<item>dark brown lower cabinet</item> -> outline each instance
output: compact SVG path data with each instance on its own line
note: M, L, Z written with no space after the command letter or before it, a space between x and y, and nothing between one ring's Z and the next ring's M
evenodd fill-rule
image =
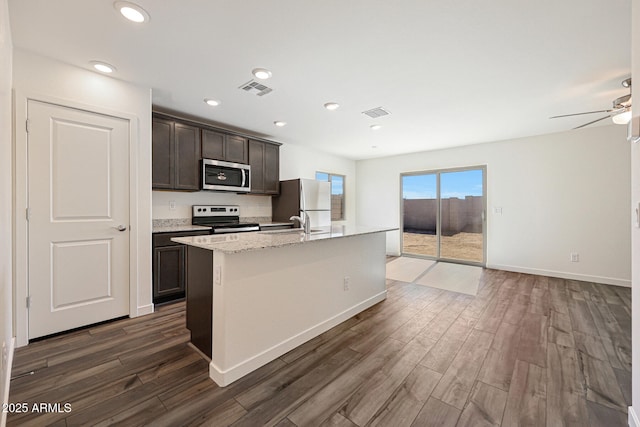
M187 252L185 246L171 241L171 238L178 237L208 234L206 231L196 231L192 232L158 233L153 233L153 300L154 304L158 304L184 298L187 285L186 262Z

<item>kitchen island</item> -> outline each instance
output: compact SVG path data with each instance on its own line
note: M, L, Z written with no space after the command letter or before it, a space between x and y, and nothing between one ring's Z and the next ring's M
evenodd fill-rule
M210 358L210 376L219 386L225 386L386 298L385 274L386 242L385 232L398 229L349 226L324 227L307 235L298 230L284 230L175 238L174 241L187 245L187 272L189 285L187 291L187 326L191 332L193 345Z

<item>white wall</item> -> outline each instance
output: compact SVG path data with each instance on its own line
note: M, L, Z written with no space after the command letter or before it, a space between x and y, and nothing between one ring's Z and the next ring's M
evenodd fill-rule
M140 87L113 78L16 49L14 53L13 72L16 123L25 123L27 98L42 99L46 101L58 101L82 108L132 117L132 129L137 129L137 134L132 135L133 159L132 192L130 202L132 207L131 222L131 286L133 287L131 317L153 311L151 269L151 89ZM22 216L16 215L15 258L15 300L23 302L26 295L26 223ZM15 128L16 168L15 206L17 212L23 212L26 205L26 135L23 125ZM17 304L15 321L18 345L26 345L26 310L22 304Z
M487 164L487 267L630 286L631 276L629 222L628 214L630 183L630 148L626 140L626 130L623 126L609 125L535 137L385 158L359 161L357 165L357 219L363 225L400 226L400 173ZM389 253L398 254L400 250L400 232L388 233L387 248ZM569 252L579 252L580 262L570 263ZM493 213L493 207L502 207L503 215Z
M345 203L346 207L345 222L356 222L356 161L336 156L309 148L300 146L293 144L283 144L280 148L280 179L283 180L302 178L315 179L315 173L319 171L345 175Z
M629 426L640 427L640 379L640 323L640 229L635 224L635 220L631 219L632 251L632 337L637 338L632 340L632 405L629 409ZM640 56L640 0L633 0L632 7L632 82L636 85L632 85L633 96L636 100L640 99ZM632 143L631 207L630 212L633 218L638 202L640 204L640 143ZM640 120L640 108L634 107L633 112L634 120Z
M12 147L11 98L12 63L12 42L9 21L8 5L7 0L0 0L0 342L2 346L2 353L8 357L0 357L0 403L6 403L8 398L8 389L10 374L10 367L9 360L12 350L12 311L12 218L11 214L12 196L12 163L11 159ZM0 416L0 425L5 425L6 415L3 411Z
M191 218L191 206L195 204L231 204L240 206L241 217L271 217L271 196L245 195L205 191L191 192L153 191L153 219L168 219ZM315 171L322 171L345 175L346 193L345 201L346 207L346 221L355 221L355 161L343 158L308 148L303 148L297 145L288 143L280 146L280 180L303 178L315 179ZM175 202L175 209L170 209L170 202Z

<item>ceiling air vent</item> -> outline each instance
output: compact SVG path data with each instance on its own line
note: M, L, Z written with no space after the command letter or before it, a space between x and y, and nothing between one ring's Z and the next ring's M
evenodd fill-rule
M376 118L388 115L390 114L390 112L381 107L377 107L363 112L362 113L372 118Z
M254 80L250 80L250 81L238 87L249 93L254 93L258 96L263 96L273 91L273 89L265 85Z

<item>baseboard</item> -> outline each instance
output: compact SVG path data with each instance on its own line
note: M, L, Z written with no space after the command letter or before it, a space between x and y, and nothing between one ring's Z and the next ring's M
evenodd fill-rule
M634 410L633 406L629 406L628 409L628 425L631 427L640 427L640 421Z
M211 361L209 370L210 376L218 385L224 387L282 355L348 319L374 305L386 299L386 290L310 328L305 330L294 336L289 338L274 346L224 371L221 370Z
M13 338L8 342L7 355L7 362L4 368L5 372L2 373L5 380L2 386L3 394L4 398L2 404L4 409L8 403L10 384L11 375L15 344L15 338ZM0 426L4 427L6 424L7 411L3 411L0 415Z
M487 264L486 268L522 273L560 278L565 279L591 282L626 287L631 287L631 280L598 276L586 275L581 274L555 271L507 265L493 264Z
M154 312L154 304L149 304L144 306L140 306L137 308L137 312L135 316L129 316L132 317L136 317L145 315L150 314Z

